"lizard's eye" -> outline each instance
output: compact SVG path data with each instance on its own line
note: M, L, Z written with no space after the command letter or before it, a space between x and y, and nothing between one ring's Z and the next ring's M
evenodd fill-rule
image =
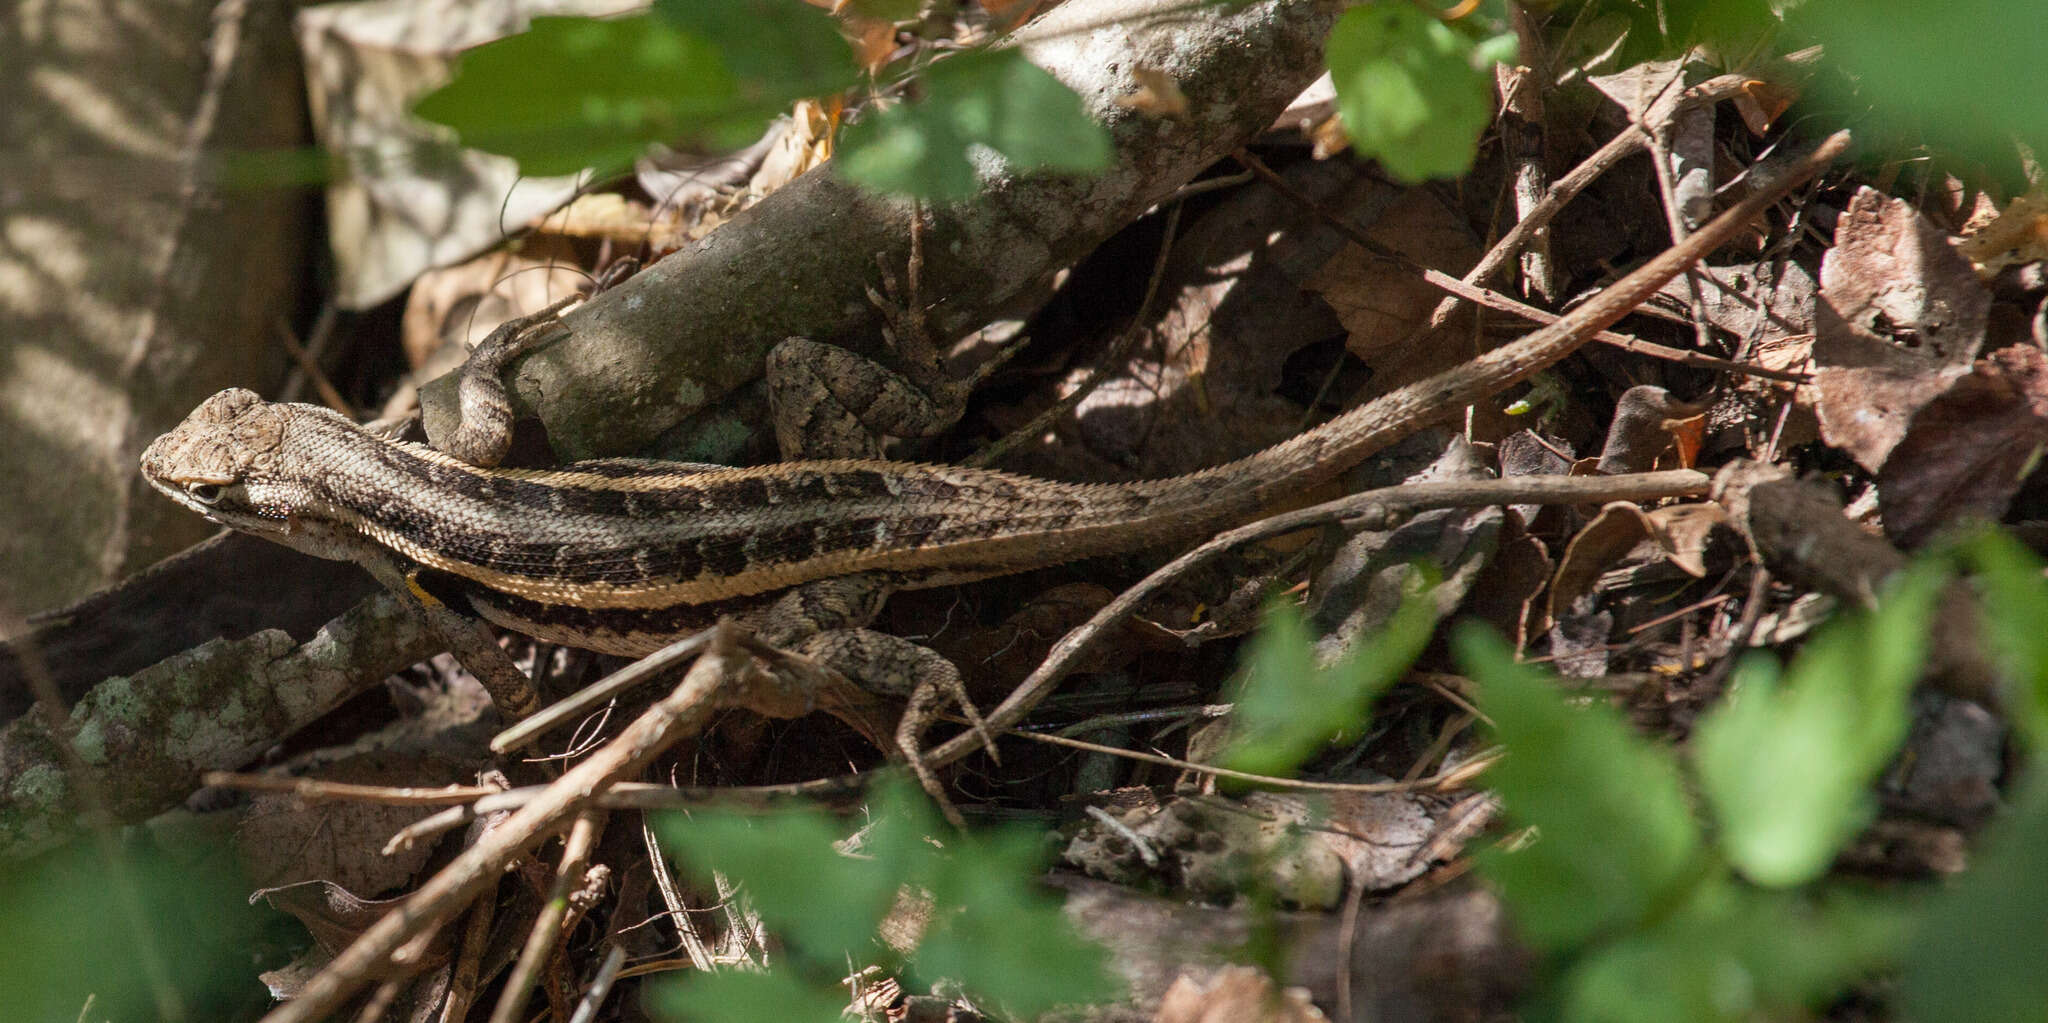
M214 505L220 498L222 494L222 488L219 484L205 483L194 483L187 486L187 493L194 499L204 505Z

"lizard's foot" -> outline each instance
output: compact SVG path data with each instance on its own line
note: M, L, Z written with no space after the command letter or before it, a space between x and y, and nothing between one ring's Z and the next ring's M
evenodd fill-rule
M957 705L990 751L995 745L981 715L968 696L958 667L935 651L899 637L860 627L824 631L801 642L794 651L853 679L870 691L907 697L907 706L895 730L895 747L926 790L956 826L964 824L923 755L923 734L946 704Z

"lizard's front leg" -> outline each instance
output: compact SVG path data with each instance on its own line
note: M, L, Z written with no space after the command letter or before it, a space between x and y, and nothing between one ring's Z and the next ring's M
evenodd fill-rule
M785 458L880 458L882 437L912 438L933 436L952 426L964 409L965 389L950 381L914 379L846 349L801 338L788 338L770 351L765 373L777 442Z
M919 438L937 435L958 422L972 389L994 365L967 379L948 373L942 352L927 323L920 290L923 256L921 219L913 219L903 293L899 294L892 274L882 268L883 290L867 292L889 325L883 333L901 373L849 350L800 338L789 338L775 347L766 359L765 375L778 444L784 458L880 458L882 437Z
M355 560L403 602L412 607L449 648L450 654L482 684L499 710L510 719L517 720L539 710L539 695L528 676L518 668L483 623L451 607L443 596L435 594L421 578L420 573L380 550L360 552Z

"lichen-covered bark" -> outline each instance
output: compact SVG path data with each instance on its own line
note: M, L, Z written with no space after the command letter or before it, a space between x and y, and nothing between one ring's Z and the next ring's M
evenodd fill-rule
M1022 44L1028 57L1079 92L1091 113L1108 126L1115 144L1112 165L1095 177L1015 172L987 165L980 195L931 208L923 294L946 299L932 314L940 333L962 332L988 320L1019 293L1071 263L1262 129L1317 75L1333 7L1308 0L1263 0L1233 10L1175 0L1073 0L1031 26ZM866 193L823 168L807 174L692 246L667 258L567 317L572 335L525 358L511 375L517 405L544 421L558 455L574 459L640 450L683 419L759 375L766 351L787 336L805 336L867 352L878 350L881 322L864 291L878 281L875 259L900 267L907 256L909 202ZM1117 100L1138 90L1130 72L1141 65L1173 75L1192 105L1184 118L1156 119L1122 107ZM453 390L444 380L425 394L429 435L443 437L453 421Z
M440 643L392 597L381 593L362 602L300 646L281 630L267 630L237 641L216 640L167 659L133 675L106 679L72 709L73 746L97 778L117 822L141 821L174 805L197 787L203 771L240 767L270 746L391 673L434 653ZM82 807L41 713L28 713L0 730L0 860L30 855L69 839L80 828Z

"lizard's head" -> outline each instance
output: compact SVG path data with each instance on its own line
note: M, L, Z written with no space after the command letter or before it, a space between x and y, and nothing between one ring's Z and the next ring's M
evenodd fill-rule
M150 484L176 502L222 525L276 539L291 531L293 516L302 500L298 487L283 479L276 466L289 432L292 407L263 401L255 392L233 387L209 397L180 424L154 441L141 457L141 471Z

